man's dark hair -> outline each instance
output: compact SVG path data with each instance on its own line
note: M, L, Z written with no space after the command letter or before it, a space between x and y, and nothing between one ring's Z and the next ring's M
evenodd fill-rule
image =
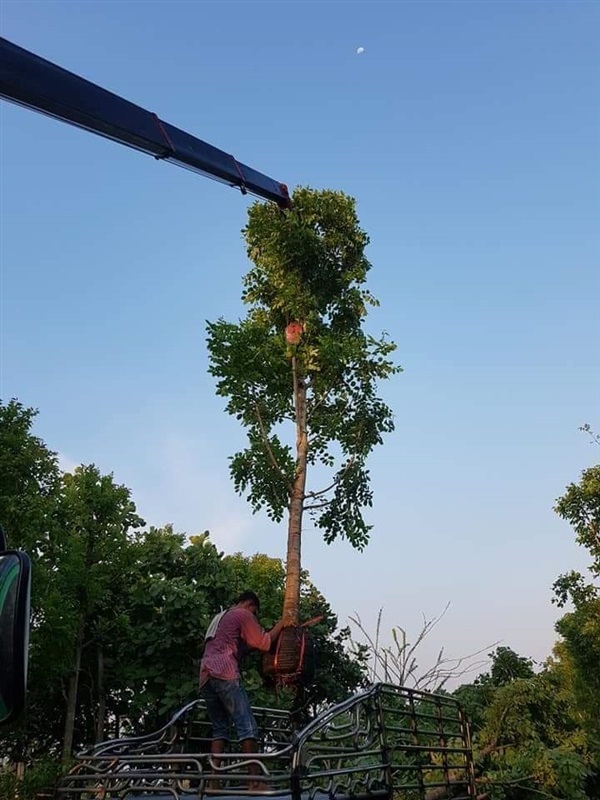
M257 611L261 610L260 609L260 602L258 597L256 593L252 591L248 590L241 593L235 602L238 604L246 602L250 602L256 606Z

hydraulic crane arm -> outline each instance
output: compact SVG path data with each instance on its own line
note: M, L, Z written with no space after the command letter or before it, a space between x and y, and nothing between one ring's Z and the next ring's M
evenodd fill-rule
M287 186L239 162L231 155L163 121L156 115L0 37L0 97L95 133L153 156L188 168L262 198L273 201L285 208L291 206Z

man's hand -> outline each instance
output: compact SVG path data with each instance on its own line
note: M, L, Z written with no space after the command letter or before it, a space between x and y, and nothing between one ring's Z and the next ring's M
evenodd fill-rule
M270 637L272 642L276 641L284 626L283 624L283 620L279 620L272 628L269 632Z

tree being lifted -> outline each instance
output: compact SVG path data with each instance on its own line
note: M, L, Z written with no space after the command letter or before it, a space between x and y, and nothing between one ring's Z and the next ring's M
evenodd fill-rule
M247 496L255 512L263 508L276 523L288 515L286 582L283 616L286 627L299 625L302 520L308 511L327 543L343 537L359 550L368 543L370 528L363 516L363 509L373 503L366 461L369 454L394 427L391 409L377 396L377 382L401 371L388 357L397 347L384 335L376 339L363 330L368 307L379 303L364 286L370 266L364 251L370 239L359 226L354 199L339 192L299 188L293 194L293 209L285 213L273 205L257 203L250 208L248 226L243 230L252 267L245 277L242 298L250 310L237 325L220 319L207 325L211 373L217 378L217 393L227 398L227 411L239 419L247 430L248 448L232 456L230 468L236 490ZM311 489L306 469L320 464L332 471L328 483ZM290 435L295 429L295 444L285 443L288 423Z

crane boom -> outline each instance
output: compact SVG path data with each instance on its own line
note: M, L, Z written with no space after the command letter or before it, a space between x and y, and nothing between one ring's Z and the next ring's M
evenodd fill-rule
M256 196L272 201L285 208L291 206L287 186L239 162L231 155L162 120L155 114L0 37L0 97L74 125L161 159L183 166Z

